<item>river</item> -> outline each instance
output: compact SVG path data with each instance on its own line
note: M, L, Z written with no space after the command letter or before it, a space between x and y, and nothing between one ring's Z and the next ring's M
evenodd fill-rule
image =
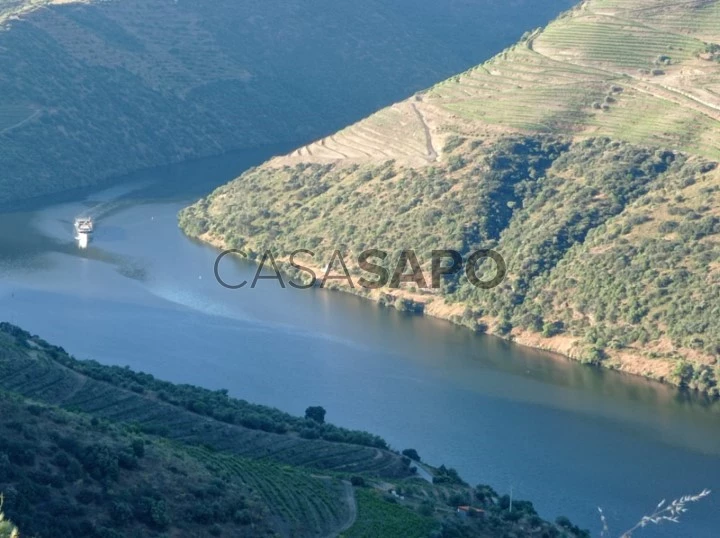
M232 395L301 415L308 405L324 405L331 423L378 433L397 449L416 448L425 461L455 467L470 483L487 483L504 493L532 500L544 518L566 515L599 537L598 505L604 508L615 537L662 500L720 486L720 408L653 382L577 364L563 358L471 332L442 321L397 312L336 291L282 289L275 281L260 281L255 289L228 290L217 284L212 273L217 250L187 239L177 228L177 211L198 197L283 148L267 148L137 173L96 192L79 192L0 213L0 317L62 346L78 358L92 358L107 364L127 365L167 380L229 390ZM635 536L716 537L720 518L720 490L685 513L680 526L646 528ZM97 229L89 250L79 251L72 240L73 217L88 210L97 216ZM229 278L252 278L256 268L238 261L222 262Z

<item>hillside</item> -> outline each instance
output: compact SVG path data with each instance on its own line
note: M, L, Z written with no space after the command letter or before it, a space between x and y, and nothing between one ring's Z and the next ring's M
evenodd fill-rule
M554 0L538 5L528 0L510 2L453 2L444 8L432 2L370 0L359 4L321 1L269 1L263 2L219 0L209 5L183 0L108 0L0 0L0 197L0 203L94 184L129 171L237 149L282 143L298 143L322 136L433 82L465 68L514 41L526 25L543 23L569 4L567 0Z
M369 434L349 431L230 398L226 393L159 381L149 375L73 359L61 349L4 322L0 328L0 490L4 497L4 514L27 536L47 537L192 536L334 536L341 532L348 537L419 538L429 536L520 536L587 537L562 518L557 525L541 520L529 502L515 501L513 513L507 512L508 499L484 485L469 489L453 469L424 467L435 476L432 484L415 476L412 460L382 447L385 441ZM461 520L453 513L458 505L470 502L486 512L483 518Z
M720 159L720 1L710 0L669 4L660 0L586 0L542 29L527 32L520 42L481 65L416 94L334 134L256 168L180 213L180 225L187 234L221 246L245 249L252 258L270 248L280 258L301 247L314 250L313 267L323 267L338 248L352 261L365 249L380 248L398 255L402 249L414 249L427 270L432 249L456 249L465 256L480 248L495 248L507 262L508 275L500 286L490 290L477 289L461 278L446 281L441 290L348 290L400 308L416 310L584 361L695 388L717 396L718 360L720 356L720 171L715 160ZM356 263L349 271L363 275Z

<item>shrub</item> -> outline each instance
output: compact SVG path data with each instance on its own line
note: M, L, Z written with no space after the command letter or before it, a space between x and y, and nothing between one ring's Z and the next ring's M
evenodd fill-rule
M306 419L310 419L319 424L324 424L325 420L326 411L323 407L319 406L311 406L306 409L305 414Z
M402 455L403 455L413 460L418 462L422 460L421 459L418 453L415 449L410 448L402 451Z
M124 526L130 523L134 518L131 506L126 503L118 501L114 501L110 507L110 515L114 524L118 526Z
M116 480L118 476L118 458L111 448L103 445L91 445L85 449L82 459L82 464L86 471L94 478L100 480L111 479Z

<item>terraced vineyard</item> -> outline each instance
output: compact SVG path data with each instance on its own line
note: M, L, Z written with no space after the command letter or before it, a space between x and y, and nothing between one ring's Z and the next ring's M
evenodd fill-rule
M303 466L340 472L356 472L387 477L407 475L407 468L395 454L369 448L275 434L222 424L149 397L117 388L108 383L89 378L57 363L50 357L57 352L40 340L25 340L30 336L5 325L0 334L0 388L45 404L59 405L73 412L79 412L110 423L129 425L132 429L163 436L162 446L178 458L190 458L202 463L212 475L240 486L267 508L272 527L283 536L322 536L334 534L350 520L352 495L347 499L347 486L337 478L316 475L299 467Z
M282 520L283 529L289 536L328 535L343 525L350 515L350 508L344 501L345 485L338 479L314 476L289 466L281 466L267 462L240 458L226 454L193 447L189 451L193 456L202 461L214 472L239 480L252 492L272 506L275 514Z
M262 2L218 0L209 7L188 1L146 2L138 0L83 1L47 0L0 0L0 146L0 202L95 184L129 171L242 148L310 140L331 132L503 48L515 39L523 24L540 24L568 5L570 0L551 0L539 5L529 0L519 0L515 5L458 3L449 11L432 2L369 0L362 5L323 3L311 6L300 0ZM33 115L19 113L29 107Z
M362 523L355 526L347 532L342 534L342 538L367 538L383 536L389 538L424 538L430 535L436 525L432 518L408 511L382 500L376 492L361 491L358 495L359 510L362 515Z
M81 412L112 422L131 424L146 432L160 434L167 438L191 444L201 444L248 458L268 460L285 464L341 472L362 472L389 477L400 477L409 475L408 467L399 456L382 449L344 443L334 443L318 439L304 439L295 435L283 435L218 421L159 400L157 394L133 392L83 375L58 362L62 355L40 341L35 352L23 352L21 344L12 361L0 360L0 388L21 394L29 398ZM61 360L66 364L72 364L72 360L65 356Z
M578 137L604 135L636 143L663 144L714 158L720 157L719 129L720 105L718 64L709 52L712 44L720 42L720 9L714 1L668 6L659 1L617 3L587 0L540 31L529 32L521 42L482 65L439 84L411 100L390 107L341 132L275 161L275 165L301 163L394 158L411 165L425 165L423 125L413 117L412 107L424 117L438 148L450 132L476 137L509 130L573 132Z
M529 30L518 43L485 62L329 136L251 171L180 213L180 224L186 233L217 245L246 249L251 257L270 247L281 256L301 247L315 251L316 268L323 267L336 247L344 249L347 260L372 247L396 253L409 247L422 254L427 270L431 250L453 248L467 256L477 248L496 248L507 262L508 275L500 287L482 291L453 278L439 289L350 290L399 309L420 311L581 360L655 378L720 396L720 346L717 304L720 218L716 209L720 177L720 2L716 0L670 3L660 0L585 0L542 29ZM349 268L354 275L369 277L358 267Z

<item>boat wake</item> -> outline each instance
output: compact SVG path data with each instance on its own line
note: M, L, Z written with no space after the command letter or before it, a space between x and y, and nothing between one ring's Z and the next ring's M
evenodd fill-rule
M183 289L177 285L155 284L147 286L147 290L155 296L168 302L217 319L219 323L230 322L236 323L241 322L243 331L249 331L261 333L280 333L305 340L310 339L364 350L367 347L354 341L339 337L325 332L314 330L307 330L291 324L264 320L253 316L244 311L220 303L214 298Z

